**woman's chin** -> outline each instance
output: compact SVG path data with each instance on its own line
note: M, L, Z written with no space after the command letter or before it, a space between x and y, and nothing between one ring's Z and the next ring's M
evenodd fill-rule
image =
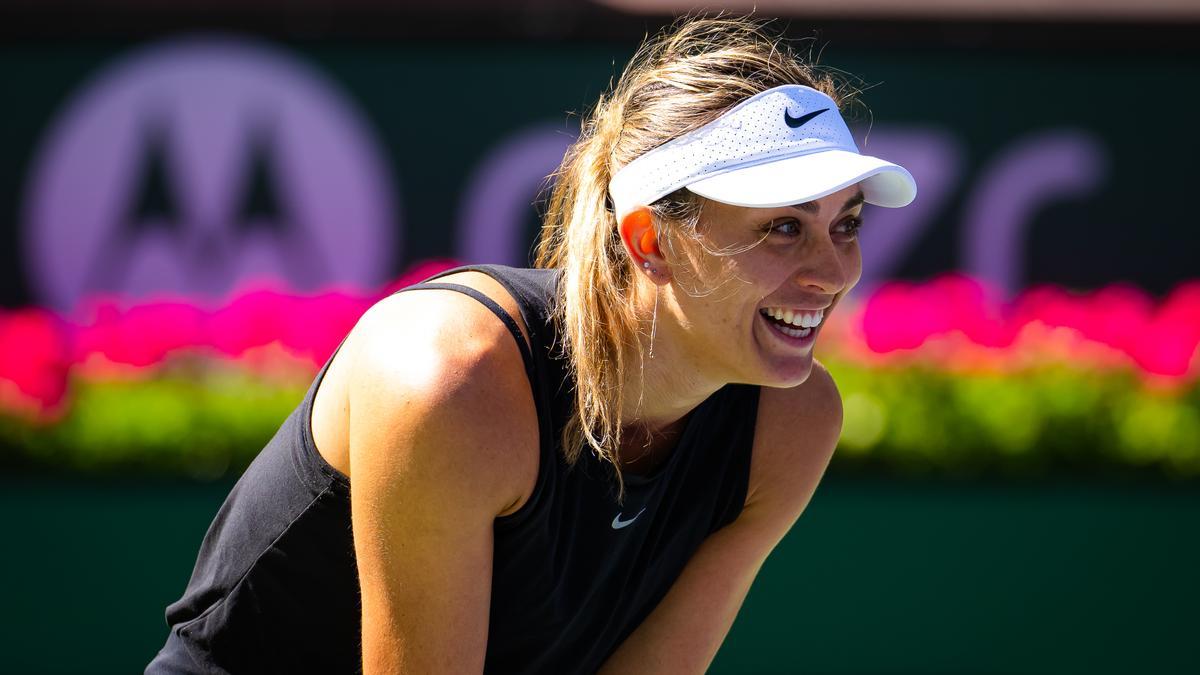
M811 353L805 356L793 356L786 359L769 359L757 384L775 388L791 388L803 384L811 374L813 366L813 358Z
M816 330L800 339L784 335L770 327L760 315L756 328L761 359L763 365L759 385L780 388L791 388L804 383L811 373L813 365L813 353L812 348L816 338Z

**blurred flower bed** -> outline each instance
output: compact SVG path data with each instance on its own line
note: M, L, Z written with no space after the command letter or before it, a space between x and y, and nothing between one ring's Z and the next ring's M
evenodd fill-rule
M901 473L1038 475L1050 472L1085 473L1139 472L1188 480L1200 478L1200 286L1200 282L1186 282L1158 302L1135 288L1118 285L1082 295L1053 287L1031 288L1010 302L1000 302L978 283L960 276L946 276L924 284L892 283L881 287L851 316L834 323L822 338L822 359L837 380L844 399L845 422L837 460L843 466L871 466Z
M274 291L255 291L238 294L224 306L207 309L185 299L130 304L119 299L95 298L72 317L58 316L39 308L0 312L0 465L6 469L97 474L133 473L213 478L240 473L302 398L313 377L364 311L383 296L457 264L452 260L432 260L416 265L382 291L371 295L334 292L305 296Z
M1200 479L1200 282L1184 283L1160 301L1125 285L1079 295L1060 288L1039 286L1003 303L976 282L960 276L946 276L923 284L889 283L855 305L847 304L830 316L817 350L839 383L845 404L845 427L835 464L842 468L943 475L1139 472L1188 480ZM127 306L116 300L96 300L76 317L62 317L37 308L0 312L0 463L7 468L84 473L147 473L211 478L240 473L301 399L313 376L361 314L383 295L453 265L447 260L420 264L378 295L331 293L309 296L262 291L240 294L222 308L206 309L185 301L165 301Z

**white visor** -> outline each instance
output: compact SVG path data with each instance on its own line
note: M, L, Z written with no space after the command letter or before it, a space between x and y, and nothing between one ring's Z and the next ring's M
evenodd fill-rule
M833 100L817 90L801 85L787 85L764 91L742 102L712 122L672 140L632 161L615 174L608 188L618 221L638 206L647 205L683 187L707 198L732 205L767 208L804 203L860 182L866 203L887 207L903 207L916 197L916 185L910 173L901 166L871 156L861 155Z

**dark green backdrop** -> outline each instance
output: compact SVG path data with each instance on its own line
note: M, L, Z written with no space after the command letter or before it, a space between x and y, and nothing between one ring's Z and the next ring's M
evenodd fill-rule
M1195 487L1169 489L1122 483L955 484L834 477L824 481L809 509L765 565L711 672L728 673L1199 673L1200 539L1200 494ZM183 591L202 536L230 484L100 483L6 478L0 481L0 510L7 524L0 574L5 583L0 642L4 673L138 673L166 638L163 609Z

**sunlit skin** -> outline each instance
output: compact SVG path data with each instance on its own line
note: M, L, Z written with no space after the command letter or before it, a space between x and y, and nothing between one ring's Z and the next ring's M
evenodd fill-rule
M671 446L686 414L723 385L736 382L773 387L795 387L805 382L813 367L812 347L800 348L774 334L759 310L766 307L825 308L823 323L813 330L817 339L832 310L861 277L861 255L857 236L863 207L860 187L855 185L804 204L774 208L748 208L707 201L702 211L698 232L709 250L735 250L762 239L756 247L730 256L716 256L698 251L675 260L646 246L645 219L627 218L621 225L625 248L637 267L635 301L648 333L657 291L658 303L652 358L630 359L625 381L629 387L622 418L634 421L625 427L621 452L622 462L633 461L660 446ZM643 350L649 350L649 335L643 338Z

